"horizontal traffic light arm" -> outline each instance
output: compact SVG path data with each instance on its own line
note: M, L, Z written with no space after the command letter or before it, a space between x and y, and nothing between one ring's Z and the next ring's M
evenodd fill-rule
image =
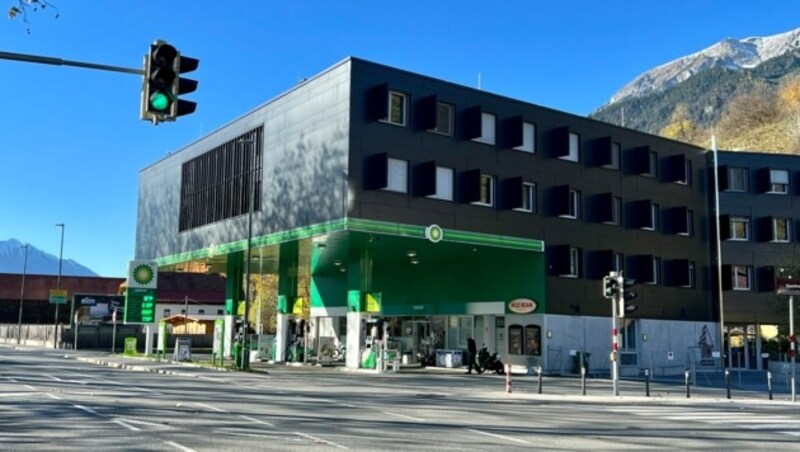
M63 66L81 67L83 68L125 73L137 75L144 75L144 69L139 69L129 68L77 61L58 58L7 52L0 52L0 59L52 65Z

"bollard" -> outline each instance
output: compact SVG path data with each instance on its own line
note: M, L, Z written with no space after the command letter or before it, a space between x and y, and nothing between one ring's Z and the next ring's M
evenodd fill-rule
M690 398L690 372L687 368L685 371L685 376L686 394L686 398Z
M769 400L773 400L772 380L772 376L771 371L767 370L767 374L768 394Z
M542 394L542 367L540 366L539 365L536 369L536 370L538 374L538 394Z
M727 399L731 399L730 380L729 370L727 368L725 371L725 381L726 387Z
M581 367L581 373L582 391L582 395L586 396L586 371L585 367Z
M507 364L505 367L506 373L506 393L511 393L512 391L511 369L511 366Z
M650 397L650 374L649 369L644 369L645 375L645 383L646 397Z

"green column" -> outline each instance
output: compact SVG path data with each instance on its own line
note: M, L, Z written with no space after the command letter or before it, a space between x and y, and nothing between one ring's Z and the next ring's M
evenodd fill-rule
M278 286L278 313L290 314L295 300L297 296L298 274L299 248L299 242L294 241L280 244L279 257Z
M373 263L371 251L367 249L363 250L351 250L348 262L347 281L347 300L349 312L361 312L365 311L364 300L364 294L368 292L372 291L372 267Z
M244 257L244 251L239 251L228 254L227 259L225 296L226 302L226 315L236 315L236 311L239 301L243 300Z

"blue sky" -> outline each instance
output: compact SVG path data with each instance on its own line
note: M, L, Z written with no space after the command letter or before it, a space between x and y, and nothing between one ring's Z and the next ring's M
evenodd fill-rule
M156 127L138 119L141 78L130 74L0 60L0 240L17 239L58 256L60 233L55 223L66 223L64 254L104 276L125 276L128 261L134 258L138 180L140 170L286 90L300 81L351 55L465 85L477 86L479 73L482 89L584 116L607 101L614 92L643 71L696 51L727 37L767 36L800 27L800 10L795 1L569 1L311 1L199 0L187 1L112 1L106 0L56 1L61 18L47 11L30 14L30 35L21 19L7 20L5 10L17 1L3 0L0 22L0 50L139 69L150 42L160 38L172 43L186 55L200 59L200 68L191 75L201 83L191 98L199 103L196 113Z

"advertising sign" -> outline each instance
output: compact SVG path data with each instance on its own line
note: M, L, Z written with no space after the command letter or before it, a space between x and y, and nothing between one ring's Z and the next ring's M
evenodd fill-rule
M51 289L49 292L49 302L52 304L66 304L68 296L67 290L63 289Z
M127 278L127 289L157 289L158 266L155 262L146 260L133 260L129 262L129 268Z
M800 280L787 278L776 278L776 290L778 295L800 295Z
M511 313L520 314L526 314L533 313L537 308L537 304L534 300L525 298L519 298L510 301L507 305L508 309Z
M80 322L85 323L97 323L113 321L112 317L115 310L118 316L123 314L125 299L124 295L100 294L87 294L77 293L73 295L73 303L75 310L75 315Z

